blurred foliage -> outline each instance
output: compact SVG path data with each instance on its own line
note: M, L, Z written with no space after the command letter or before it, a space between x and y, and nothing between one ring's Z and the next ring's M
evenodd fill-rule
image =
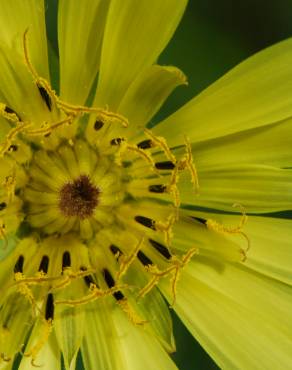
M292 36L292 0L280 0L276 1L252 0L189 0L189 4L179 27L170 43L159 59L160 64L172 64L182 69L188 78L189 86L179 88L169 99L163 111L158 117L159 119L172 112L213 82L234 66L256 52L285 38Z
M174 65L182 69L188 78L189 83L188 87L180 87L172 94L161 111L155 118L156 122L177 109L186 102L201 91L235 65L254 53L274 43L284 39L292 35L292 0L280 0L276 1L270 0L190 0L181 24L169 45L159 58L159 64ZM212 360L187 331L176 315L172 311L174 322L174 328L177 344L177 352L172 356L180 370L206 370L219 369ZM54 76L53 83L55 89L58 83L58 64L56 58L58 53L56 28L57 18L56 12L57 0L47 0L46 12L49 43L52 47L50 52L51 68ZM82 370L82 364L79 357L78 362L78 368Z

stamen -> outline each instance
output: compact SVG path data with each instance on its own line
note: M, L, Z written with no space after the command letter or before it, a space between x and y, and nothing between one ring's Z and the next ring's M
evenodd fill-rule
M16 182L16 178L15 174L8 176L5 178L4 187L6 189L7 195L8 203L10 203L14 200L15 192Z
M90 285L90 289L91 293L84 297L80 299L72 300L61 300L55 301L55 304L64 304L70 306L76 306L86 304L94 301L97 299L104 297L113 295L118 292L122 289L126 289L130 287L129 286L125 284L126 285L114 286L106 290L104 290L100 289L95 283Z
M150 192L157 193L163 193L167 190L167 186L162 184L153 184L155 185L150 185L148 189L149 189Z
M39 91L41 96L44 101L46 105L50 112L52 109L52 101L50 96L47 91L43 86L39 85L37 85Z
M186 136L184 137L185 141L186 154L185 156L180 162L180 166L183 170L186 167L189 171L191 175L191 181L193 184L196 191L200 190L199 189L199 183L198 174L193 160L191 144Z
M173 257L172 256L169 251L167 247L156 241L152 239L149 239L149 241L152 246L156 250L164 257L168 260L169 260Z
M47 299L45 311L45 318L48 322L48 320L53 320L54 318L54 303L53 294L51 293L49 293Z
M179 168L177 164L176 166L172 172L170 182L168 186L167 187L167 191L174 196L174 206L177 208L179 208L180 204L180 194L178 188L179 174L178 172Z
M186 169L190 172L191 176L191 182L194 184L196 192L199 188L198 181L198 177L197 172L195 166L193 162L192 154L191 145L186 136L185 139L185 145L186 151L185 155L182 159L178 160L176 158L169 147L166 141L163 137L157 137L149 130L145 129L144 131L146 135L151 139L152 146L160 147L163 151L168 160L166 161L156 162L154 165L157 170L172 170L170 181L170 183L163 188L156 187L155 185L149 187L149 191L156 192L167 192L173 195L174 199L174 206L179 209L180 203L180 196L178 186L179 176L179 172Z
M0 211L4 210L7 206L8 205L4 202L3 202L1 203L0 204Z
M160 162L156 162L155 165L156 169L161 170L171 170L175 168L175 164L173 162L169 161L164 161Z
M156 230L156 225L155 221L149 218L144 216L138 216L140 215L136 216L135 217L135 221L148 228L153 229L151 230Z
M185 138L186 153L185 155L182 159L177 162L175 167L172 173L170 183L167 190L173 195L174 199L174 204L176 208L179 208L180 204L180 196L178 188L179 175L179 171L183 170L188 169L191 175L191 181L195 187L195 191L197 192L199 188L198 177L197 172L195 166L193 162L191 147L191 146L186 137Z
M1 144L0 145L0 157L2 157L5 153L5 152L9 150L9 149L12 144L12 142L16 137L19 133L24 132L27 128L31 126L31 124L25 123L21 123L16 127L11 129L6 136L5 141Z
M17 116L19 121L20 121L20 119L17 114L14 110L7 106L5 106L4 111L8 114L13 114Z
M104 269L103 272L104 278L106 283L109 288L111 288L115 287L115 282L111 274L108 269ZM125 298L122 292L120 291L116 291L118 292L114 292L113 295L117 301L121 300Z
M99 130L104 126L104 122L100 120L96 120L94 124L94 130L98 131Z
M97 109L92 108L92 113L96 113L99 114L102 119L108 120L109 123L113 123L116 121L120 122L124 128L128 127L129 125L128 119L121 115L117 113L110 112L106 110L95 108Z
M114 298L116 299L119 305L126 314L129 319L133 324L138 325L142 325L146 323L146 321L142 320L141 319L135 312L129 304L127 300L123 294L120 290L117 290L117 291L113 293ZM108 270L104 269L103 271L105 280L109 288L112 289L115 287L115 282L112 276Z
M146 269L152 276L151 280L147 283L145 287L142 288L138 294L138 299L143 298L146 294L150 292L155 285L157 285L160 279L169 275L169 274L173 275L170 281L173 298L172 306L175 304L177 287L177 283L179 278L179 274L182 269L186 266L194 255L198 253L197 248L192 248L180 259L176 257L172 257L171 266L164 270L160 270L156 265L149 265L145 267Z
M38 271L40 272L44 272L42 273L47 274L49 265L49 257L46 255L44 255L41 260Z
M0 355L0 359L5 362L9 362L13 359L10 357L5 356L5 354L1 352Z
M6 231L5 228L6 228L5 224L1 218L0 221L0 239L3 240L4 240L4 244L3 249L6 249L8 245L8 240L6 235Z
M173 194L174 198L174 204L176 208L179 208L180 204L180 196L178 188L179 175L179 171L183 170L188 169L191 175L191 181L194 185L196 191L198 191L199 187L197 171L193 162L191 147L191 146L186 137L185 138L186 153L185 155L182 159L177 162L175 167L172 173L170 183L167 189L169 192Z
M112 146L116 146L119 145L124 141L126 140L123 138L115 138L111 140L110 143Z
M0 103L0 115L4 117L6 119L11 122L17 123L18 122L22 120L20 118L15 111L6 105L2 103Z
M92 276L91 275L87 275L83 277L84 281L88 288L90 288L91 284L92 285L98 286L97 285L94 281ZM87 267L83 266L81 266L80 269L80 271L87 271Z
M91 114L97 114L96 121L100 121L104 122L113 123L117 121L122 124L123 127L128 127L129 123L127 119L123 116L117 113L111 112L105 109L98 108L92 107L80 106L67 103L62 101L58 98L57 99L57 105L67 113L84 114L84 113Z
M57 122L51 125L47 124L49 123L44 123L43 127L39 129L31 130L26 132L27 135L32 136L38 136L42 135L46 137L50 135L52 132L54 130L66 124L71 124L74 118L76 118L72 115L69 115L68 117Z
M31 305L33 310L33 315L35 315L35 309L39 310L32 292L28 285L24 281L25 279L22 272L23 266L23 262L19 259L16 264L14 270L14 275L15 283L17 287L17 291L26 298ZM19 269L22 271L17 271L17 269ZM17 265L19 261L19 266L17 266Z
M85 276L84 279L85 282L88 288L90 288L91 285L96 283L94 281L92 277L93 276L87 275L89 276Z
M148 294L158 283L160 278L159 276L155 275L155 273L160 272L157 267L156 265L149 265L145 267L147 271L154 275L150 280L139 292L137 296L137 300L141 299L142 298ZM150 269L151 267L151 271Z
M153 265L153 263L142 251L138 251L137 256L137 257L139 260L144 266Z
M204 225L208 224L207 223L207 220L205 219L193 216L190 217L195 220Z
M37 285L43 283L61 280L65 280L63 276L59 276L49 277L44 275L43 271L39 271L36 275L36 276L29 277L25 277L22 273L15 273L15 281L14 285L20 285L26 283L24 284L31 285Z
M122 255L122 251L115 245L111 244L113 245L110 245L110 249L113 254L117 259Z
M155 170L155 164L151 154L142 149L141 150L138 146L127 143L125 139L123 137L123 140L118 143L119 145L119 149L116 154L115 157L115 162L119 165L121 165L122 161L122 156L127 150L132 151L139 155L143 159L150 164L151 168L151 169Z
M250 241L248 236L242 230L245 225L247 222L248 217L246 214L245 208L242 205L238 204L234 204L233 207L239 207L242 213L242 216L238 226L233 227L225 226L216 221L212 219L208 219L206 222L207 228L216 232L223 234L238 234L243 236L247 243L247 246L245 250L241 250L241 252L243 256L242 262L244 262L247 258L246 254L250 248Z
M16 152L18 150L18 146L14 144L10 145L10 147L8 149L9 152Z
M14 271L15 275L17 273L21 273L21 274L23 273L24 257L25 256L21 255L18 258L18 259L14 267Z
M63 254L62 261L62 271L63 271L67 268L71 267L71 257L69 252L67 251L66 250Z
M154 166L154 162L150 154L147 153L143 150L139 148L134 145L127 144L127 149L131 151L133 151L140 155L143 158L150 164L153 169Z
M42 365L36 365L35 362L37 356L40 351L47 341L52 331L53 327L52 323L52 319L47 319L49 320L43 320L43 324L44 328L41 338L39 340L28 352L24 353L24 356L29 357L31 357L31 365L34 367L42 367ZM48 299L49 301L49 297L48 295Z
M163 150L166 156L169 160L171 162L176 163L176 158L171 151L171 150L168 146L167 142L166 142L165 138L157 136L154 135L150 130L146 129L144 131L147 136L153 141L151 142L155 144Z
M125 298L125 297L121 291L120 290L118 291L113 293L114 298L118 301L124 300Z
M93 272L95 272L93 269L87 270L84 269L76 272L72 271L70 267L67 267L67 268L63 270L62 276L52 278L55 280L61 280L61 283L53 287L54 290L62 289L68 286L72 281L76 279L83 278L89 275Z
M86 275L85 277L84 275L84 279L86 286L87 284L87 286L89 289L91 285L93 285L97 286L97 285L94 281L92 276L90 275ZM82 271L87 271L87 268L83 266L81 266L80 269Z
M27 298L33 307L38 309L35 300L31 291L29 287L31 285L39 285L43 283L58 281L62 281L60 283L55 285L51 285L51 290L54 291L61 289L63 289L69 285L73 280L83 278L95 272L93 269L87 270L84 269L76 272L72 271L70 268L66 268L62 273L62 275L56 276L45 276L43 271L38 272L36 276L29 277L25 277L21 272L15 272L14 276L15 278L15 282L13 285L17 286L17 290Z
M130 266L134 261L144 241L144 238L142 237L134 248L132 252L128 255L127 256L123 255L121 256L120 261L120 266L119 270L117 274L117 281L119 281L123 275L125 275L128 270Z
M125 313L130 321L131 322L135 325L139 325L138 326L142 325L142 326L146 324L148 322L145 320L141 319L141 318L133 309L130 305L127 299L122 299L118 301L118 304Z
M40 92L48 107L48 108L52 106L52 99L60 109L67 115L76 117L77 115L90 114L95 114L99 117L96 118L97 121L107 121L110 123L117 121L121 123L124 127L128 127L128 120L120 114L107 111L106 109L91 107L80 106L67 103L58 98L55 92L51 87L47 80L41 77L39 77L31 62L29 57L28 44L28 29L26 29L23 36L23 47L25 63L28 69L33 77L34 81L38 87ZM46 132L43 134L47 134L50 132Z
M144 140L137 144L137 147L144 150L153 147L153 143L152 140L148 139L147 139L145 140Z
M24 31L23 38L23 47L25 62L27 66L33 77L37 80L38 80L38 77L37 73L32 64L30 61L28 47L28 34L29 28L28 28Z
M173 235L172 228L174 224L177 220L177 214L170 214L167 219L166 221L156 221L156 230L164 233L165 243L168 246L172 245L171 244L171 240Z

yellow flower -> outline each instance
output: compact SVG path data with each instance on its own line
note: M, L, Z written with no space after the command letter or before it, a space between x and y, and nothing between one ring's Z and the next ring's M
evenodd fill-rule
M290 220L262 216L266 213L291 209L292 203L291 141L292 127L292 40L284 41L248 59L168 118L150 130L148 124L174 88L187 82L184 74L175 67L154 64L160 53L169 41L184 11L186 0L135 0L89 1L59 0L58 29L60 76L59 94L51 88L48 62L43 0L13 0L1 3L0 64L0 239L0 369L10 369L16 354L22 353L19 369L60 369L62 355L66 369L74 369L77 356L80 352L85 369L165 370L177 368L168 355L175 350L170 313L164 297L222 369L291 369L292 295L292 229Z

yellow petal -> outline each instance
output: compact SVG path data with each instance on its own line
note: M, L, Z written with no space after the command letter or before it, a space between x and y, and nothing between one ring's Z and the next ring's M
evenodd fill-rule
M172 248L181 252L185 253L190 249L194 247L198 248L198 252L200 256L213 256L211 257L232 261L241 261L243 257L242 252L242 240L232 240L228 235L220 234L208 229L205 225L200 222L198 218L184 216L182 215L177 223L176 222L173 228L173 233ZM196 212L193 212L194 216L197 216ZM198 257L194 257L195 260Z
M191 332L214 359L221 368L226 369L279 370L289 368L291 364L291 350L292 340L285 323L291 324L291 290L281 284L274 283L257 276L245 275L240 269L238 275L232 273L232 267L223 266L223 271L214 272L211 265L204 269L210 273L205 276L208 284L193 276L196 272L192 265L181 277L178 288L175 310ZM275 298L273 304L268 298L272 296ZM167 295L166 285L162 288ZM203 275L199 273L200 278L204 279ZM267 297L262 296L267 292Z
M143 327L139 327L132 324L121 310L116 310L114 313L114 321L119 339L119 345L124 356L127 370L137 370L143 363L143 370L155 370L160 369L169 370L173 370L177 369L174 363L155 338L146 331ZM132 351L134 347L136 351Z
M15 237L15 232L12 233L8 235L7 234L7 239L6 241L2 239L0 241L0 253L1 273L0 282L3 286L2 278L6 276L7 277L9 276L10 270L9 272L10 268L9 265L4 265L7 267L3 267L2 262L2 260L6 260L6 259L11 252L13 250L14 250L18 242L18 240L16 236Z
M99 65L100 53L104 27L109 4L109 1L98 0L96 1L88 1L80 3L74 0L59 0L58 19L58 30L60 63L60 92L61 98L72 103L79 104L84 104L97 73Z
M162 345L165 350L169 353L175 352L176 348L173 332L172 320L170 314L169 309L159 290L155 287L135 304L133 306L138 315L142 317L148 324L145 330L156 337ZM127 282L131 286L135 286L141 289L148 283L148 277L142 269L141 270L136 262L127 273Z
M116 336L116 333L111 315L112 305L110 304L106 304L105 300L100 300L89 305L86 313L85 330L85 334L81 350L83 362L86 369L122 370L125 369L124 364Z
M292 221L275 218L253 217L249 217L250 221L246 224L246 232L250 237L252 243L251 246L246 263L252 268L262 273L269 275L286 283L292 285Z
M52 120L50 112L42 98L40 93L30 73L20 57L16 54L14 50L3 43L0 47L0 67L1 73L0 102L8 105L9 108L13 109L22 121L29 121L40 125L45 121L49 122Z
M30 331L33 321L32 309L30 304L26 298L17 292L12 293L7 297L2 291L1 298L7 298L1 303L0 320L1 324L0 331L0 343L1 353L7 358L12 358L19 351L20 351Z
M1 34L0 39L10 46L13 46L23 57L23 45L22 43L24 31L29 28L29 49L31 60L35 68L42 77L49 79L48 57L47 50L47 44L45 20L44 1L26 0L11 0L10 2L2 1L1 4L0 20L1 26Z
M159 135L163 133L171 145L175 145L183 140L182 134L186 134L192 141L196 142L227 135L235 132L266 125L280 121L292 116L292 98L291 94L292 84L291 78L292 70L292 39L288 39L258 53L240 64L160 124L156 126L155 133Z
M292 300L291 296L292 288L286 285L257 273L245 266L245 263L240 264L218 263L219 268L215 269L212 264L212 259L209 264L207 260L200 261L200 258L194 258L191 262L187 271L191 276L215 290L219 292L257 314L261 314L268 322L280 331L289 336L292 329Z
M197 167L206 166L216 166L228 164L254 163L270 165L278 167L290 167L292 162L291 155L292 120L288 119L283 121L270 125L240 132L230 135L193 144L193 153Z
M261 273L279 280L287 284L292 285L292 221L287 219L255 216L249 215L247 221L242 230L248 237L250 241L250 248L247 254L245 265ZM197 216L203 219L212 219L226 226L234 226L239 225L241 216L237 215L218 214L194 211L188 211L189 215ZM238 243L238 235L235 240L230 234L228 238Z
M0 117L0 142L1 144L4 140L11 127L8 122L7 120L6 120L2 117Z
M199 185L199 192L197 195L190 184L189 174L182 175L180 184L181 198L182 203L229 211L234 211L233 204L238 203L245 207L247 211L255 213L270 212L291 209L292 203L292 190L291 186L292 178L292 171L268 166L256 165L231 165L231 166L212 168L198 169Z
M164 1L162 0L130 0L122 2L118 0L111 1L106 24L105 33L103 41L100 70L97 94L93 105L105 106L108 105L110 110L116 110L123 96L135 77L147 67L153 64L172 36L180 20L186 5L186 0L177 1L173 0Z
M61 370L61 354L56 341L54 334L51 334L40 350L35 360L35 364L31 364L31 357L27 357L23 356L19 366L19 370L35 370L36 365L40 367L45 370ZM43 329L39 323L36 323L30 336L30 338L26 347L27 351L37 344L41 339Z
M153 65L141 73L132 84L129 88L121 102L121 103L118 109L120 113L127 117L130 123L128 130L132 128L141 129L148 123L164 102L172 91L178 86L186 83L186 77L179 69L171 66L165 66Z
M56 320L54 320L54 325L56 336L60 350L61 349L64 358L64 362L66 370L71 370L75 369L77 355L83 338L84 332L85 313L83 307L69 307L58 305L56 312ZM60 294L57 299L66 299L71 298L68 294Z
M86 369L121 370L136 370L140 368L143 363L143 370L155 370L159 369L168 370L173 370L177 369L173 362L160 345L155 337L149 334L143 327L139 327L132 324L121 309L115 305L102 301L98 301L94 306L94 310L89 310L86 316L86 333L82 348L82 357Z

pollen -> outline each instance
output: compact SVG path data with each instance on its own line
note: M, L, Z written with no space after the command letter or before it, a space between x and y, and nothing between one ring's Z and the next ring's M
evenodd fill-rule
M94 210L98 204L98 200L100 191L90 180L89 176L85 175L81 175L81 176L72 182L65 184L62 188L60 192L60 198L59 207L61 211L64 215L68 217L72 216L76 216L81 219L85 219L92 216Z

